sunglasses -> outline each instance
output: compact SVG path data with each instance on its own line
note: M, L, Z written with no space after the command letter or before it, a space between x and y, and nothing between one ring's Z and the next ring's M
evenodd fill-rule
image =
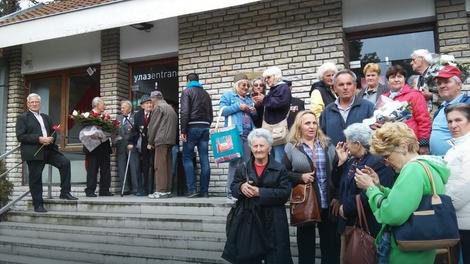
M253 87L265 87L265 85L260 83L257 83L253 84Z

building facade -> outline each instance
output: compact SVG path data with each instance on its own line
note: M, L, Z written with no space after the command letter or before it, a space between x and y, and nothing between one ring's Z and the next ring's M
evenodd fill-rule
M17 145L15 134L16 117L24 111L25 97L30 92L39 93L43 98L43 112L48 113L56 123L65 124L65 130L59 139L59 145L72 161L74 186L72 190L82 193L85 176L84 159L78 139L79 128L68 117L73 110L90 111L91 98L98 95L104 98L111 116L117 114L120 100L131 98L138 108L138 98L154 89L161 90L168 102L178 107L178 97L185 85L185 76L192 72L198 73L205 88L211 96L216 116L221 95L232 88L234 75L241 72L256 76L269 66L279 66L283 71L284 78L293 81L293 96L304 99L309 108L308 93L313 82L317 80L316 71L324 62L331 61L343 67L349 67L359 73L364 64L371 61L380 63L384 72L388 65L398 63L407 65L412 51L419 48L426 48L433 52L453 54L460 63L470 63L469 29L470 0L373 1L369 0L265 0L261 1L227 1L229 6L212 6L198 12L190 11L183 14L173 14L156 20L145 16L139 20L129 19L97 30L90 26L85 30L59 36L42 37L47 34L32 36L35 40L15 39L1 43L2 51L0 59L0 87L5 99L1 104L4 110L0 122L5 123L1 142L4 149L10 149ZM158 5L160 1L97 1L86 8L69 10L60 15L65 23L81 12L95 12L98 19L102 8L111 8L118 13L124 12L130 2L137 8ZM219 196L224 193L228 165L211 162L210 192ZM0 35L7 33L6 29L19 25L35 27L33 22L50 19L51 15L24 21L16 21L14 16L7 21L0 19ZM24 168L19 168L9 173L9 179L15 183L15 196L27 188ZM6 158L7 167L12 167L20 161L19 153ZM113 188L119 188L114 158L112 162ZM57 171L53 169L53 179L57 181ZM70 2L91 2L74 0Z

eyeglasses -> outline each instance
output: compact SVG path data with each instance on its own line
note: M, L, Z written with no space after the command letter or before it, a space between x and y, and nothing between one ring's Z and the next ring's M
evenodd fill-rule
M253 87L265 87L265 85L261 83L255 83L254 82Z
M412 63L413 62L418 61L424 59L421 57L413 57L415 58L411 58Z

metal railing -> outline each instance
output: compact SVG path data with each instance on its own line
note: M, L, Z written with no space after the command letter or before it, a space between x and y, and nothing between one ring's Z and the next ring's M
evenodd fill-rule
M27 191L23 193L12 201L11 201L6 205L0 209L0 216L4 213L8 211L11 207L30 193L30 190ZM20 144L12 149L1 155L0 156L0 161L2 160L11 154L17 151L20 147ZM20 162L0 175L0 180L3 176L4 177L11 171L24 163L24 161L22 161Z

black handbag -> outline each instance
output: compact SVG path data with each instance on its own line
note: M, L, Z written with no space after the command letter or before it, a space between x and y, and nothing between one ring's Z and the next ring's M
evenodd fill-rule
M459 235L457 221L455 211L450 197L446 195L438 195L436 192L434 181L431 173L427 165L420 161L416 161L424 167L431 184L433 195L424 195L418 208L405 223L400 226L392 227L392 232L396 240L399 249L403 251L410 251L427 250L451 247L459 242Z

